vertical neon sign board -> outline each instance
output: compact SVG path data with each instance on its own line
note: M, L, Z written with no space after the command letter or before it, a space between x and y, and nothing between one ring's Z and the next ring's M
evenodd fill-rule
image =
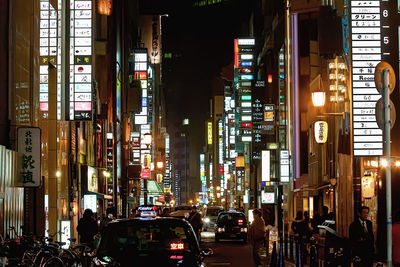
M92 120L92 1L72 0L70 2L71 11L70 26L70 73L69 116L70 120Z
M51 5L48 0L40 0L40 19L39 42L40 70L39 71L39 107L41 111L46 112L48 111L48 66L49 62L56 65L57 49L57 13Z
M374 77L375 66L382 60L381 15L380 0L358 1L351 1L351 2L351 15L352 69L353 107L353 146L354 156L379 156L383 155L383 142L382 131L378 126L376 121L375 108L377 102L381 97L375 86Z
M200 179L202 184L206 184L205 167L205 154L200 154Z

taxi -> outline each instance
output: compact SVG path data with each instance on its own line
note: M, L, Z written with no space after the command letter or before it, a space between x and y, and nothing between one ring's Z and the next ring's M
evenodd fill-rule
M198 266L203 266L203 261L205 257L213 253L210 249L201 250L198 243L193 230L189 223L182 219L170 217L157 217L155 211L150 207L140 207L141 217L137 217L132 219L122 219L111 222L105 227L104 233L101 238L94 259L95 266L189 266L193 267Z

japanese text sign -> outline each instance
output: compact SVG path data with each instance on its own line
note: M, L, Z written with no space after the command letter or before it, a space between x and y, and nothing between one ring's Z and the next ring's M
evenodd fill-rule
M22 170L21 170L23 186L26 187L36 187L40 186L41 178L41 133L40 128L20 127L22 128L18 128L18 138L17 136L18 144L18 152L22 153L23 157L22 164Z

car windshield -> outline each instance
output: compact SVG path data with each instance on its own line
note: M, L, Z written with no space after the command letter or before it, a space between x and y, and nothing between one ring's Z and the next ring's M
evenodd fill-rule
M159 252L166 252L174 250L178 250L181 252L187 252L198 251L198 247L190 228L181 220L161 220L134 220L110 224L102 237L99 245L98 254L101 257L107 256L116 259L121 259L121 257L129 257L132 259L144 253Z
M218 216L218 214L223 210L219 209L207 209L206 214L206 216Z
M246 218L244 214L240 213L221 213L218 218L218 220L217 220L219 224L230 225L246 225Z

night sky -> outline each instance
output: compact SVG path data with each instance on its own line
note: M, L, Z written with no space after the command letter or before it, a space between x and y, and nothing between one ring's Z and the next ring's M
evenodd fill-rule
M164 64L163 68L167 68L164 78L165 90L167 98L167 109L168 131L174 131L170 128L180 124L183 118L189 118L191 123L190 130L192 144L198 146L199 154L204 138L204 122L209 116L209 101L212 95L212 85L219 76L222 68L233 62L233 39L239 37L242 20L248 17L251 0L236 0L210 6L193 8L189 0L181 1L155 1L151 4L146 0L146 6L150 5L150 10L160 6L160 14L168 13L169 17L162 17L163 37L163 53L172 53L173 57L172 64ZM201 142L192 142L194 138Z
M164 59L163 68L163 80L167 106L167 131L170 135L172 146L182 130L188 132L188 146L190 162L189 177L194 183L190 183L193 191L200 191L200 181L192 180L199 176L198 167L198 155L203 152L202 149L205 144L205 122L210 116L210 100L215 93L218 82L222 68L233 63L233 40L241 36L243 20L248 20L251 0L234 0L207 7L193 8L190 0L179 1L175 0L143 0L141 8L142 13L155 14L168 14L168 17L162 17L162 30L163 54L172 53L172 59ZM181 125L184 118L190 118L190 125L183 127ZM219 87L220 93L222 93L222 86Z

